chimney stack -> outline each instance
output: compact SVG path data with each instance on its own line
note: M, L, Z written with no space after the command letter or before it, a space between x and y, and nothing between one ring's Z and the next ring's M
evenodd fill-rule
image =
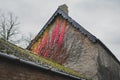
M68 16L68 6L65 4L61 5L60 4L59 9L61 9L63 12L64 10L64 14L65 12Z

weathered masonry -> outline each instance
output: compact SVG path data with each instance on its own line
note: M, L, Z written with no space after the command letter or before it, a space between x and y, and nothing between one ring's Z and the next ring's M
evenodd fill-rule
M68 6L64 5L59 7L49 20L38 34L32 41L28 47L27 49L31 50L31 51L40 56L42 56L45 58L50 59L64 66L74 70L79 73L85 75L87 78L95 80L120 80L120 63L116 57L113 54L102 42L89 32L85 29L79 24L70 17L69 18L67 7Z

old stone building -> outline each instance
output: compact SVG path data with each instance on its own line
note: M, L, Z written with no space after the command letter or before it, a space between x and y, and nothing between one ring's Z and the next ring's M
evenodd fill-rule
M68 13L68 9L66 5L62 5L61 7L60 5L56 11L45 25L38 34L31 42L27 49L24 49L8 42L2 39L0 39L0 80L120 80L120 63L118 60L108 48L98 39L70 17Z
M49 20L38 34L32 41L28 47L27 49L31 50L31 51L40 56L42 56L45 58L50 59L62 65L75 71L80 74L84 75L85 76L89 79L96 80L120 80L120 63L116 57L113 54L102 42L89 32L85 29L79 24L71 18L68 14L68 10L66 5L64 5L59 7Z

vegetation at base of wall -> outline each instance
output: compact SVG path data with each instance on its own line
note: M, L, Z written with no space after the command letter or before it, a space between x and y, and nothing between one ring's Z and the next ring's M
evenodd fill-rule
M53 61L42 57L37 55L30 51L22 48L10 43L9 42L2 39L0 39L0 52L3 52L8 54L12 54L22 59L31 61L37 63L35 64L39 64L48 65L46 66L53 68L51 69L56 69L56 70L64 72L69 74L72 75L78 76L78 77L86 79L86 77L82 75L81 75L78 73L74 71L59 64Z

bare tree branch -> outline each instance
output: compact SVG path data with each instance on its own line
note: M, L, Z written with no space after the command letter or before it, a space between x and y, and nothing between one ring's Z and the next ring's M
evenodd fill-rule
M22 42L23 40L25 45L23 46L28 46L30 44L34 37L34 34L33 33L29 33L29 35L27 36L22 36Z
M19 18L12 13L10 12L6 14L5 13L1 15L0 16L0 36L4 39L8 41L15 41L13 40L11 39L13 38L10 38L18 34L18 30L17 25L19 25L18 19Z

